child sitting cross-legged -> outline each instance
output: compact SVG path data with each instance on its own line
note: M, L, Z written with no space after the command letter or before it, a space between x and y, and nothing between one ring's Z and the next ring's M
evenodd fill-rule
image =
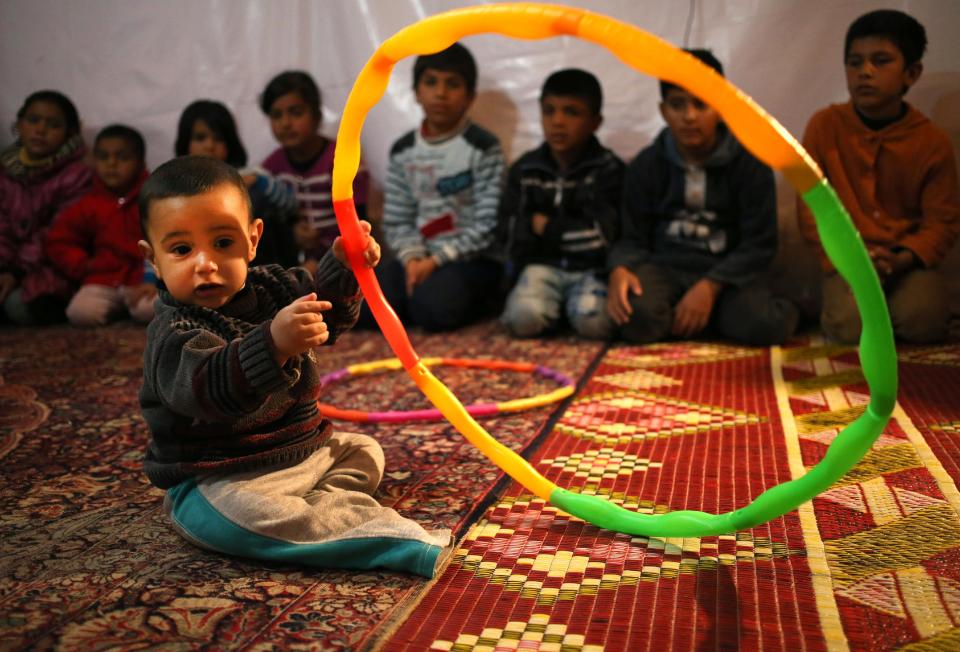
M234 168L214 158L185 156L160 165L144 186L139 199L145 239L139 245L155 266L159 289L156 314L148 329L140 404L151 435L145 458L145 471L152 484L166 490L165 507L175 530L195 545L229 554L317 566L362 569L384 567L432 576L451 535L446 529L431 533L371 497L384 472L384 454L374 438L337 431L318 411L321 345L330 345L355 322L361 298L355 277L346 266L343 242L337 237L312 274L301 268L285 269L275 265L249 268L264 228L261 220L252 217L246 184ZM380 248L370 237L362 254L371 268L380 260Z
M927 42L925 29L915 18L896 10L876 10L859 17L849 27L845 38L844 61L850 101L821 109L809 121L802 141L845 205L866 246L886 294L894 333L901 340L914 343L934 343L948 337L949 297L945 276L939 267L960 232L960 192L953 149L949 136L903 98L922 73L922 58ZM824 255L812 214L803 203L799 201L798 214L802 235L821 253L823 302L820 325L829 337L842 343L855 343L861 334L861 317L849 286Z
M467 113L476 95L477 66L469 50L457 42L443 51L415 59L412 84L425 118L418 129L409 132L392 145L385 186L384 231L389 249L397 256L377 273L386 298L405 324L416 325L428 331L451 331L479 318L496 301L502 268L493 253L504 161L498 138L469 120ZM373 325L372 315L365 309L362 324Z
M17 113L15 128L17 141L0 153L0 321L7 319L22 326L62 321L72 288L70 283L49 260L44 251L44 239L57 213L90 189L91 170L83 159L87 150L82 138L78 112L71 100L60 92L44 89L28 96Z
M774 180L772 170L752 156L725 126L718 111L676 84L661 81L661 113L668 126L628 166L624 182L623 229L608 258L609 269L608 309L623 338L631 343L649 343L672 337L689 338L706 332L749 345L768 345L783 342L795 331L799 312L788 300L772 296L762 276L776 254L778 237ZM688 51L722 75L722 64L707 50Z
M615 240L619 229L619 215L624 163L597 140L595 133L601 123L602 89L595 76L583 70L567 69L552 73L544 83L540 97L541 118L545 143L525 154L511 167L500 207L500 228L507 232L507 254L520 279L509 295L501 321L515 337L534 337L558 327L564 317L576 333L587 338L604 339L611 335L613 324L606 310L606 282L602 277L609 243Z
M68 304L66 314L72 324L80 326L103 326L112 319L128 314L137 321L148 322L152 317L156 291L154 284L145 279L144 258L137 245L142 238L137 202L139 191L147 177L144 140L137 130L124 125L110 125L99 132L94 143L94 188L59 214L47 235L46 250L48 257L62 273L80 286Z

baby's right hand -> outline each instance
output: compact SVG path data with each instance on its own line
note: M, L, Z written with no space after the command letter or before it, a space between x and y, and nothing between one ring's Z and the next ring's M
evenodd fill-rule
M316 301L316 293L311 293L296 300L279 311L272 321L270 328L270 333L277 351L276 355L278 364L282 366L290 358L298 355L326 342L329 337L328 328L320 311L329 310L333 307L329 301Z

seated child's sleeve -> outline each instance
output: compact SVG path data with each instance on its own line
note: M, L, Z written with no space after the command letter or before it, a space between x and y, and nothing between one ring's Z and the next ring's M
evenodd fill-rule
M298 203L293 187L276 180L265 168L257 168L240 174L253 174L257 179L249 188L251 202L254 206L265 205L272 209L285 213L295 213L298 209Z
M958 191L957 170L951 143L947 138L941 138L929 149L930 161L925 175L926 181L921 189L920 204L922 215L920 227L914 232L906 234L901 240L900 245L912 251L926 267L936 267L950 251L960 231L960 191Z
M493 247L497 225L497 215L505 168L505 161L502 150L498 142L492 142L477 157L473 167L473 214L471 219L463 219L458 223L456 236L432 254L441 265L461 259L468 259L477 254L486 252Z
M518 161L511 166L508 175L504 190L499 202L498 211L498 221L497 242L507 252L509 259L522 267L525 258L536 240L531 230L531 216L521 203L522 198L521 185L521 163ZM520 272L520 267L514 271Z
M329 249L318 263L313 282L319 300L331 301L333 308L324 314L324 319L327 323L330 336L325 344L330 345L335 343L340 334L350 329L358 319L362 297L358 283L353 272L338 261Z
M654 183L655 166L652 165L654 158L652 152L648 150L643 152L627 166L623 180L623 194L620 206L620 225L619 236L613 244L607 258L607 268L610 272L619 265L632 270L650 258L651 235L656 218Z
M383 227L388 246L404 264L411 259L426 257L427 250L416 224L418 205L404 171L404 167L397 153L391 153L385 185Z
M738 166L733 177L737 183L733 191L738 205L732 209L740 214L740 241L705 275L711 279L726 284L742 286L757 278L770 264L776 255L778 239L778 225L776 209L776 195L774 177L771 169L744 151L734 165Z
M259 409L272 392L282 387L293 385L299 377L298 358L291 358L289 371L284 371L276 362L273 342L269 334L270 320L265 322L242 337L228 342L216 334L203 328L174 328L159 316L150 323L145 359L144 386L174 413L208 422L232 422Z
M86 274L91 248L95 240L95 221L86 209L86 202L78 201L61 211L46 235L45 252L51 263L70 279L76 282L81 282Z

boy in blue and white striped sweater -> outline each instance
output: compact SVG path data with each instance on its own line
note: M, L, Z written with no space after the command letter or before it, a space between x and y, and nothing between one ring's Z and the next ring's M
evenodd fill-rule
M500 144L494 135L471 122L466 114L475 97L477 70L472 54L458 43L441 52L417 58L414 68L414 89L425 116L420 128L404 135L392 146L385 190L384 231L388 245L397 259L377 270L383 292L403 322L430 331L452 330L480 317L500 285L501 265L492 254L497 222L497 210L505 164ZM363 322L372 323L369 311L365 308Z

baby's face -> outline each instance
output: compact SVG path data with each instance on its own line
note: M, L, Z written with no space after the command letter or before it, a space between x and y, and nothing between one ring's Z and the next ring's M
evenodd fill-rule
M163 281L171 295L180 303L216 309L228 303L245 283L249 263L253 260L264 224L258 219L251 221L246 199L233 184L223 183L200 195L154 200L149 208L148 236L149 242L141 241L141 247L146 257L155 265L157 277Z

